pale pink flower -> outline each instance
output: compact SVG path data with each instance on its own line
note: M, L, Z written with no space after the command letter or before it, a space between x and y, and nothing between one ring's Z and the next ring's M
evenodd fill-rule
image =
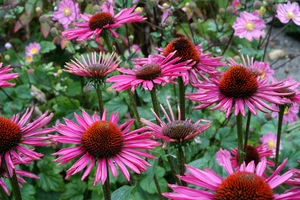
M240 16L236 18L236 20L233 25L233 29L235 30L234 35L239 37L241 38L245 38L249 41L251 42L254 39L258 40L260 37L264 35L264 32L262 30L267 26L264 24L264 20L259 18L258 13L255 12L253 13L252 14L245 11L241 13L240 12Z
M212 122L208 120L200 119L193 123L191 119L181 120L180 109L177 111L178 115L177 119L175 119L173 110L168 100L167 99L168 109L169 107L170 117L167 113L163 106L161 104L160 106L164 114L165 118L168 122L164 122L151 108L153 114L159 122L160 126L141 117L141 122L147 125L150 134L157 138L164 140L163 149L168 142L174 142L181 143L187 140L191 140L207 129L211 126Z
M10 87L15 85L15 83L10 83L6 81L14 79L18 77L18 73L8 73L13 70L9 65L4 67L2 67L3 63L1 61L0 63L0 87Z
M64 144L71 144L74 146L64 148L53 154L59 156L58 158L54 160L60 164L64 164L69 162L77 157L81 157L67 170L67 178L85 169L81 179L84 180L90 173L94 165L96 169L94 181L95 186L100 180L103 185L107 178L107 170L111 171L112 175L116 177L118 173L116 166L118 166L120 170L128 181L130 180L130 174L127 167L139 174L147 169L150 164L140 157L154 158L154 156L141 150L149 150L154 148L159 145L159 143L151 139L151 135L143 132L147 131L145 127L131 131L130 130L135 120L130 120L118 126L119 119L118 114L111 113L109 120L105 109L101 118L95 113L91 116L82 109L82 116L74 114L77 123L65 118L65 124L59 123L57 124L56 129L61 135L52 136L54 141Z
M32 56L38 54L40 51L41 47L39 43L34 42L32 43L31 43L27 46L26 46L25 50L26 48L26 55Z
M282 122L283 124L290 123L297 121L299 119L298 116L299 108L299 104L295 103L287 105L285 107L283 118L283 122ZM271 118L277 118L278 120L278 112L272 112L271 116L273 117ZM272 107L277 108L279 107L275 104L274 103Z
M238 14L238 10L242 5L240 1L241 0L233 0L231 6L233 7L235 15L236 14Z
M168 3L164 3L161 5L157 4L159 5L157 5L161 10L163 13L161 17L161 23L165 22L166 19L171 15L172 15L172 11L174 8Z
M48 117L48 110L37 119L30 123L27 123L32 115L34 108L28 108L20 119L20 114L13 115L10 119L5 118L0 116L0 160L4 160L8 169L10 178L13 176L13 171L15 168L14 162L11 160L15 159L21 164L26 164L33 160L40 160L40 158L43 154L38 153L29 148L29 146L45 146L51 143L46 141L49 137L43 135L53 132L53 128L46 128L40 129L49 123L53 116L52 112ZM21 157L23 156L30 158L26 160Z
M276 17L283 23L285 24L289 22L291 19L296 25L300 26L300 8L297 2L290 3L292 2L288 1L287 4L280 4L278 5Z
M262 146L264 147L262 148L272 150L273 155L269 157L273 158L275 157L277 142L277 134L270 132L269 133L265 133L260 139L260 140L262 143L263 144L267 144ZM282 147L282 141L280 141L280 146L279 148L281 151Z
M134 12L135 6L121 10L118 14L114 15L114 11L112 6L108 7L104 6L101 12L97 13L93 15L89 14L81 14L81 18L82 18L84 22L75 22L74 24L76 28L69 30L64 31L62 34L66 40L70 40L76 38L77 38L77 41L82 41L90 38L95 35L95 41L98 41L101 34L104 30L108 30L114 37L118 37L118 34L112 29L118 28L127 23L144 21L146 18L139 16L140 12Z
M222 157L223 165L228 174L227 178L223 178L211 169L200 170L194 167L186 165L186 169L190 172L186 172L184 176L179 176L180 179L185 182L197 186L197 188L190 188L186 186L180 186L171 184L167 185L174 190L174 193L169 192L163 193L164 196L173 200L205 200L228 199L247 199L262 199L285 200L297 200L300 194L300 190L288 190L281 194L277 194L273 192L273 189L281 185L287 181L290 180L293 175L293 171L290 170L281 175L278 173L285 167L287 160L286 158L281 165L280 164L270 177L265 177L266 164L266 160L264 159L255 166L254 161L250 162L247 166L244 162L239 168L238 171L234 171L230 161L225 152Z
M60 24L62 24L65 29L69 28L68 27L71 23L79 18L80 11L78 3L74 3L74 1L72 0L65 0L58 2L58 9L53 15L53 20L57 20Z
M253 65L249 66L249 68L255 76L259 77L261 79L265 79L272 80L273 78L274 70L271 69L269 63L267 62L262 62L254 61Z
M176 83L172 80L181 75L181 72L190 68L188 65L189 61L182 62L178 63L180 59L179 57L172 58L176 52L175 52L165 57L157 54L148 56L148 58L140 58L132 59L135 69L130 69L120 68L116 69L124 74L118 75L108 78L106 82L115 82L111 87L116 89L118 91L129 89L133 91L135 90L137 86L141 86L143 89L151 91L156 85L163 85L163 86L167 83Z

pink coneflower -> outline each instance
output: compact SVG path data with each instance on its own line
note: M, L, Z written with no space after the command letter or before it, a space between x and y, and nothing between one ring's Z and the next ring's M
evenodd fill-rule
M288 76L283 82L283 84L287 86L289 85L289 87L285 89L280 89L276 90L276 92L280 93L288 93L286 92L292 93L289 95L284 95L282 94L282 97L289 100L294 103L300 104L300 92L297 88L300 86L300 82L295 81L292 77ZM278 81L275 79L273 79L273 82L277 83Z
M79 4L74 2L73 0L65 0L58 2L58 9L53 15L53 20L57 20L60 24L62 24L65 29L69 28L68 27L71 23L79 18L80 11L79 8Z
M22 159L21 154L33 160L40 160L40 158L43 154L38 153L22 145L37 146L45 146L51 143L44 141L48 139L48 137L42 135L48 134L54 130L52 128L48 128L40 129L49 123L53 116L52 112L48 117L48 111L41 115L39 118L32 122L25 125L29 120L34 109L33 107L27 110L20 119L20 114L13 115L10 119L5 118L0 116L0 160L4 160L8 169L10 177L12 177L15 166L12 160L15 159L21 164L28 164L28 160Z
M253 160L256 167L258 163L262 161L260 160L266 159L266 157L272 157L273 155L273 154L272 150L267 149L267 144L263 144L259 146L255 146L247 145L247 149L244 156L244 161L246 164L246 165L250 163ZM235 149L231 148L231 154L233 155L230 159L232 163L232 165L237 171L239 167L238 162L238 148ZM273 167L274 165L275 164L271 161L269 159L266 163L268 164L266 165Z
M3 63L1 61L0 63L0 87L8 87L13 86L16 84L14 83L10 83L6 81L11 80L18 77L18 73L8 73L13 70L9 65L4 67L2 67Z
M245 11L239 14L241 15L238 17L237 18L233 25L233 29L235 30L234 35L239 37L241 38L245 38L249 41L251 42L253 39L253 38L257 40L262 36L264 35L264 32L262 30L267 26L264 24L264 20L259 18L258 13L255 12L253 13L252 14Z
M278 174L284 167L287 161L286 158L283 162L274 172L270 177L265 178L266 160L264 159L255 167L254 160L247 165L243 163L238 171L234 171L228 157L225 154L222 159L223 161L223 165L229 176L224 179L211 169L200 170L196 168L186 165L186 169L190 172L178 177L184 182L198 186L198 189L190 188L185 186L181 186L169 184L168 186L173 189L176 193L162 193L166 197L175 200L218 200L244 199L287 200L297 199L300 194L300 190L288 191L282 194L274 194L273 189L279 186L288 180L293 176L293 172L291 170L281 175Z
M19 183L19 187L22 187L21 183L26 183L26 182L22 177L32 178L39 179L39 177L34 174L23 170L17 169L15 169L15 171L18 183ZM4 180L2 179L7 179L9 178L7 172L6 174L5 170L2 165L2 160L0 160L0 185L6 193L8 195L10 195L8 188ZM17 161L14 157L12 161L14 165L15 166L19 164L23 164ZM24 157L21 159L25 160L30 163L31 161L31 159L29 158L24 158Z
M226 150L225 148L223 151L221 147L220 150L216 152L215 157L216 157L216 161L218 165L223 166L222 157L223 153L224 154L229 158L230 158L232 157L230 151Z
M142 128L129 132L135 120L130 120L118 126L118 114L111 113L110 120L107 120L107 114L105 109L101 119L95 112L93 116L90 116L82 109L82 117L75 113L74 115L78 123L78 124L68 119L64 119L66 124L57 123L56 130L63 136L53 136L53 140L60 143L77 145L72 147L64 148L53 154L61 156L53 161L60 161L60 164L64 164L80 156L80 157L67 172L67 178L81 171L86 167L86 169L82 176L82 180L86 178L90 173L95 164L96 169L96 173L94 181L95 186L100 180L103 185L107 177L107 169L109 169L116 178L118 172L115 166L116 164L129 182L130 176L126 166L138 174L143 171L147 170L146 166L150 166L150 164L138 156L149 158L155 158L151 154L140 151L152 149L160 144L151 139L151 135L143 132L145 132L146 128Z
M283 23L285 24L289 22L290 20L294 20L292 21L299 26L300 26L300 9L298 3L296 2L290 3L292 2L288 1L287 4L279 4L277 9L277 13L276 17Z
M299 104L295 103L291 104L290 104L286 106L285 107L283 118L283 122L281 123L285 124L289 122L290 123L294 122L298 120ZM272 112L271 116L273 117L271 118L277 118L278 120L278 112ZM277 108L278 108L278 106L274 104L273 105L272 107Z
M124 24L132 22L139 22L145 20L146 18L139 16L140 12L134 12L135 6L121 10L118 14L114 15L114 11L112 6L109 7L109 9L105 6L102 11L93 15L89 14L81 14L81 18L85 21L83 22L75 22L74 25L78 27L73 29L65 31L61 34L67 38L64 39L69 40L77 38L77 41L82 41L88 39L94 35L95 37L95 41L98 41L99 37L103 30L109 30L114 37L118 37L118 34L112 29L118 28Z
M160 138L164 140L163 148L164 147L165 147L168 142L174 142L181 143L187 140L190 140L194 138L207 129L211 126L211 121L201 119L197 121L193 124L191 119L181 120L180 111L179 107L178 110L178 116L177 120L175 119L173 111L171 106L168 100L167 99L168 109L169 107L170 117L167 113L163 106L161 104L160 106L168 122L167 123L161 120L161 118L157 116L157 114L151 109L153 113L156 118L160 123L160 125L157 125L157 124L142 118L141 117L141 122L142 122L147 125L150 134L154 136L156 138ZM204 122L204 125L199 123Z
M26 55L31 55L31 56L35 55L39 53L41 48L40 44L39 44L35 42L34 42L32 43L31 43L27 46L26 46L25 50L26 48Z
M85 55L87 56L82 55L80 60L76 58L74 59L76 60L71 60L71 63L66 63L65 67L66 69L64 71L72 74L85 77L89 79L93 79L94 81L102 83L108 74L109 74L115 70L119 65L121 61L120 57L118 56L114 53L110 54L111 53L105 53L101 52L98 54L94 52L90 54Z
M273 150L272 151L273 155L269 157L273 158L275 157L277 141L277 134L270 132L269 133L265 133L260 139L260 140L262 143L263 144L267 144L262 147L265 149ZM280 146L279 148L281 151L282 147L282 141L280 141Z
M194 61L190 63L191 69L181 71L184 84L186 85L189 83L194 84L192 83L198 82L197 74L203 79L207 79L206 74L214 77L220 75L220 72L216 70L216 68L225 65L221 60L222 57L210 57L211 53L203 53L202 44L198 45L194 45L192 41L185 37L179 37L170 42L164 49L156 49L162 52L164 56L167 56L175 51L174 57L180 57L180 62L189 60Z
M147 58L133 59L133 63L136 69L130 69L118 68L117 70L125 74L123 75L117 75L107 79L107 82L115 82L111 87L119 91L125 90L131 88L132 91L134 91L138 85L147 90L152 90L155 85L164 85L169 82L174 83L172 80L177 77L181 75L181 70L186 70L190 68L188 65L189 61L182 62L181 64L177 62L181 59L178 57L172 58L176 52L173 53L165 57L161 55L151 55Z
M275 110L269 105L266 102L278 104L283 104L288 103L291 101L281 97L283 94L278 93L277 90L281 90L289 88L293 83L290 85L285 85L283 81L271 84L270 84L268 79L262 79L256 76L249 68L251 64L246 64L244 60L244 66L236 63L232 63L229 69L222 73L221 79L213 79L210 81L206 81L200 84L195 85L199 90L194 93L187 94L186 97L191 100L203 103L193 109L202 109L214 104L217 103L217 105L210 109L214 110L219 109L226 112L226 119L234 108L234 115L237 116L240 112L245 118L245 105L253 115L257 115L257 109L263 112L266 112L265 108L272 111L280 111L276 108ZM287 91L284 95L289 95L293 93Z

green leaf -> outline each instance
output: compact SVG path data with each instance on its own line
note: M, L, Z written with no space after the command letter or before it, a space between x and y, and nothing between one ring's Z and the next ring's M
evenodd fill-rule
M36 0L28 0L25 5L25 8L26 14L30 16L32 14L33 10L35 7Z
M15 91L18 97L22 99L31 99L32 97L30 93L29 85L27 84L23 85L20 85L15 88L16 91Z
M119 113L120 117L125 115L128 111L128 107L122 100L118 98L115 98L111 100L105 104L105 107L109 110L107 111L113 112L111 111L118 113Z
M78 96L82 94L82 91L80 82L76 81L78 82L74 82L74 80L70 79L68 79L67 82L68 85L66 90L66 94L71 97Z
M40 43L41 47L41 51L39 52L43 53L47 53L57 48L56 47L52 42L47 41L43 41Z
M64 200L70 200L68 199L77 200L83 200L84 198L84 194L87 187L87 185L86 183L79 180L78 181L69 183L66 186L66 191L61 195L61 199Z
M129 185L124 185L113 192L111 198L114 200L128 200L131 194L131 192L133 188L134 187L127 186Z
M43 190L47 192L52 191L58 192L60 191L64 191L64 184L63 179L59 174L51 173L46 173L43 172L38 174L38 175L40 178L41 179L37 180L37 185L43 189Z
M22 198L22 200L35 200L34 196L35 192L36 192L34 187L32 185L28 184L24 184L22 188L20 189Z

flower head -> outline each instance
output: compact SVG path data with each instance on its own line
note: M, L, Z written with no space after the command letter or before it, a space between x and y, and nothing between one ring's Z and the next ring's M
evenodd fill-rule
M211 122L212 121L200 119L194 123L193 124L191 119L181 120L180 111L179 107L178 110L178 116L177 120L175 119L173 111L169 101L167 101L168 106L170 113L170 117L167 113L163 106L161 104L160 106L168 122L165 122L160 119L156 113L152 110L153 113L157 120L159 121L160 125L158 125L152 122L142 118L141 121L146 124L150 134L154 136L156 138L160 138L164 140L163 148L164 147L165 147L168 142L175 142L180 143L194 138L207 129L211 126ZM199 123L204 122L204 125Z
M119 65L121 61L120 57L113 53L112 54L100 52L98 55L96 52L92 52L94 53L88 54L85 59L85 55L81 55L81 60L75 58L75 60L71 60L71 63L66 63L65 68L66 68L64 71L72 74L85 77L95 82L103 83L106 76L115 70Z
M244 66L236 63L232 63L228 70L222 73L221 78L203 82L199 84L195 85L199 90L195 93L186 94L187 98L193 101L197 101L203 103L200 105L195 107L194 109L201 109L217 103L217 105L210 109L214 110L219 109L226 112L226 116L227 118L233 109L236 116L240 113L245 117L245 105L253 115L257 115L257 109L263 112L266 112L265 108L273 111L274 109L269 105L266 102L278 104L285 104L291 101L280 97L283 95L275 91L286 89L292 85L285 85L283 81L270 84L269 80L260 78L254 74L249 68L249 66L253 66L252 62L247 64L244 59ZM291 94L291 92L286 92L285 95ZM275 109L278 112L278 108Z
M241 0L233 0L231 6L233 7L235 15L236 14L238 13L238 10L242 5L240 1Z
M64 39L69 40L77 38L77 41L82 41L88 39L95 34L95 41L98 41L99 37L103 30L109 30L114 37L118 37L118 34L112 29L118 28L124 24L132 22L139 22L145 20L146 18L139 16L140 12L134 12L135 6L121 10L118 14L114 15L114 11L112 6L104 6L102 12L97 13L93 15L89 14L81 14L81 18L85 21L83 22L75 22L74 24L76 28L69 30L65 31L61 34L67 38Z
M282 123L285 124L289 122L290 123L297 121L299 119L298 116L299 108L299 104L295 103L287 105L286 104L284 112L283 119ZM271 118L277 118L278 120L278 112L272 112L271 116L273 117ZM278 108L278 106L274 104L273 105L274 108Z
M173 53L165 57L161 55L151 55L147 58L133 59L133 63L136 69L130 69L118 68L117 70L125 74L122 75L117 75L107 79L107 82L115 82L111 87L119 91L125 90L130 88L133 92L136 88L139 84L142 87L146 90L152 90L155 85L164 85L169 82L174 83L172 80L181 75L181 70L186 70L190 68L190 67L186 65L190 62L188 61L177 63L181 59L178 57L172 58L176 52Z
M292 102L290 103L295 103L300 104L300 92L297 88L300 86L300 82L295 81L292 77L287 77L283 82L284 85L288 86L290 86L284 89L280 89L276 90L276 92L281 93L283 98L288 99ZM273 79L271 80L275 83L279 82L275 79ZM286 95L283 93L291 93L290 95Z
M52 128L48 128L40 129L49 123L53 116L53 114L48 115L47 111L34 121L25 125L29 120L34 108L27 109L20 119L20 114L13 115L10 119L5 118L0 116L0 160L4 159L9 172L11 178L13 174L13 169L15 169L15 164L11 161L15 159L21 164L26 164L33 160L40 160L40 158L43 154L38 153L22 145L37 146L45 146L51 143L45 141L48 137L42 135L52 132L53 130ZM31 159L25 159L21 158L24 156Z
M240 16L238 17L237 18L233 25L233 29L235 30L234 35L239 37L241 38L245 38L250 42L254 39L258 40L264 33L262 30L263 29L266 27L263 19L260 19L257 13L251 13L253 14L243 11L245 12L240 13Z
M185 37L179 37L170 42L164 49L156 49L162 52L164 56L167 56L175 51L174 57L180 57L180 63L188 60L193 62L189 62L190 69L181 71L183 80L185 85L189 83L193 84L194 83L198 82L197 75L206 80L207 78L205 75L207 74L214 77L220 75L220 72L216 70L216 67L223 66L225 65L221 60L222 57L210 57L211 53L203 53L202 44L198 45L194 45L192 41Z
M300 26L300 8L297 2L290 3L292 2L288 1L287 4L280 4L278 5L276 17L283 23L285 24L289 22L290 20L294 20L292 21L299 26Z
M186 167L189 172L183 176L179 176L179 178L189 184L193 184L201 188L197 189L191 188L185 186L181 186L169 184L169 187L173 189L176 193L162 193L166 197L175 200L206 200L229 199L254 199L270 199L274 200L287 199L295 199L300 195L300 190L288 191L282 194L274 194L273 189L279 186L288 180L293 176L293 172L291 170L286 172L282 175L278 174L284 167L287 161L287 159L278 167L270 177L265 178L266 160L264 159L258 163L256 169L255 167L254 160L247 165L244 163L239 167L238 171L234 171L228 157L224 154L222 158L224 167L228 174L229 177L223 178L217 174L211 169L200 170L196 168L186 165Z
M107 121L107 114L105 110L101 118L95 113L91 117L82 109L82 117L76 114L74 114L78 124L68 119L64 119L65 124L59 123L57 124L56 129L61 135L53 136L53 140L60 143L77 145L72 147L64 148L53 154L60 156L53 161L61 162L58 164L64 164L78 157L80 157L71 167L67 172L67 178L81 171L86 167L86 169L82 176L82 180L88 176L95 165L96 169L96 173L94 181L95 186L100 180L103 185L107 177L107 169L109 169L116 178L118 173L115 164L119 167L121 171L128 181L130 180L130 175L126 167L126 166L135 172L140 173L147 170L146 166L150 166L150 164L138 156L149 158L155 158L150 154L140 150L148 150L160 145L155 141L151 140L151 136L145 132L146 128L142 128L129 132L135 120L130 120L118 126L118 115L113 113L111 115L110 119Z
M67 29L70 24L74 21L79 18L80 11L79 8L79 4L74 2L73 0L65 0L58 2L58 9L53 15L53 20L57 20L60 24L62 24L65 29Z
M263 145L262 147L265 149L272 150L273 155L269 157L272 158L275 156L277 143L277 134L270 132L269 133L265 133L260 139L260 141L261 141ZM281 151L282 147L282 141L280 141L280 146L279 148Z
M18 77L18 73L8 73L13 70L9 65L4 67L2 67L3 63L1 61L0 64L0 87L8 87L16 85L14 83L10 83L6 81L11 80Z
M249 66L249 68L255 76L259 77L261 79L265 79L272 80L273 78L274 70L271 69L269 63L267 62L262 62L254 61L253 65Z
M26 46L25 50L26 48L26 55L32 55L30 56L37 55L40 51L41 47L40 44L39 44L35 42L34 42L32 43L31 43L27 46Z

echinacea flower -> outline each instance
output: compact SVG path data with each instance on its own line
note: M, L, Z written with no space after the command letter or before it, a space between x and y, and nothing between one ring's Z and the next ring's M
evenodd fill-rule
M89 14L81 14L81 18L85 21L83 22L75 22L74 24L76 28L69 30L64 31L61 35L65 36L65 40L69 40L77 38L77 41L82 41L91 38L94 34L95 38L97 42L101 34L105 30L109 30L114 37L118 37L118 34L113 29L121 27L124 24L134 22L139 22L145 20L146 18L139 16L140 12L134 12L135 6L121 10L118 14L114 15L114 11L112 6L107 7L105 6L102 11L93 15Z
M23 177L39 179L39 177L34 174L23 170L17 169L15 169L15 171L18 183L19 183L19 187L22 187L22 184L20 183L26 183L25 179ZM4 167L3 169L2 160L0 160L0 185L3 189L7 195L10 195L10 193L6 184L4 180L9 178L8 174L6 173ZM14 157L12 161L14 165L15 166L19 164L23 164L17 161ZM29 162L32 160L29 158L21 158L24 160L28 160L25 162Z
M25 50L26 48L26 55L32 56L38 54L40 51L41 47L39 43L34 42L32 43L31 43L27 46L26 46Z
M268 161L265 163L269 166L273 167L274 165L274 164L271 160L267 160L267 156L268 157L272 157L273 155L273 151L267 148L266 148L267 144L261 144L263 145L255 146L247 145L246 151L244 157L244 161L247 166L253 160L256 167L260 161L261 163L261 160L265 159ZM238 159L238 148L235 149L231 148L230 150L232 155L233 155L230 159L233 167L237 170L239 168Z
M284 112L283 119L282 123L285 124L289 122L290 123L297 121L299 119L298 116L299 108L299 104L295 103L287 105L286 104ZM278 112L272 112L271 116L273 117L271 118L277 118L278 120ZM273 105L274 108L278 108L278 106L274 104Z
M9 65L4 67L2 67L3 63L1 61L0 64L0 87L10 87L15 85L15 83L10 83L6 81L11 80L18 77L18 73L8 73L13 70Z
M198 92L186 94L187 98L193 101L201 102L200 105L195 107L194 109L202 109L214 104L217 103L212 109L213 110L219 109L226 112L226 119L233 109L236 117L240 112L245 118L245 105L252 114L257 115L257 109L263 112L267 112L265 108L272 111L279 111L278 108L273 108L265 102L280 104L290 103L290 100L280 97L283 95L289 95L293 93L286 91L288 92L280 94L276 91L289 88L294 83L284 84L284 81L277 82L271 84L268 79L262 79L253 74L249 67L253 65L252 63L246 64L244 58L244 66L236 63L232 63L228 70L222 73L221 77L218 79L211 79L211 81L206 81L194 86L198 88Z
M53 15L53 20L57 20L60 24L62 24L65 29L69 28L68 27L71 23L79 18L80 11L79 8L79 4L74 2L73 0L65 0L58 2L58 9Z
M258 13L255 12L253 13L252 14L245 11L243 12L241 12L239 17L237 17L237 18L233 25L233 29L235 30L234 35L239 37L241 38L245 38L249 41L251 42L254 39L258 40L260 37L264 35L264 32L262 30L267 26L264 24L264 20L259 18Z
M54 141L64 144L72 144L76 146L64 148L53 154L59 156L55 161L64 164L78 157L80 157L71 167L67 172L66 179L86 168L81 179L84 180L90 173L94 165L96 168L96 172L94 180L94 185L96 185L100 180L103 185L107 178L107 169L109 169L116 178L118 172L116 168L117 165L127 180L130 181L130 175L127 167L139 174L143 171L147 170L146 166L150 166L150 164L140 157L154 158L154 156L141 150L149 150L154 148L159 145L159 143L151 139L151 135L143 132L145 132L146 128L137 129L130 132L131 127L135 120L130 120L118 126L118 114L112 113L109 120L107 120L107 114L105 109L101 118L95 113L91 117L82 109L82 117L75 113L74 115L78 123L72 121L64 118L65 124L59 123L57 124L56 129L61 135L52 136Z
M260 140L262 143L263 144L267 144L262 147L266 149L272 150L273 154L270 158L274 158L275 157L277 142L277 134L271 132L267 133L263 134L263 135L260 139ZM282 141L280 141L280 145L279 150L283 149L282 148Z
M285 24L289 22L291 19L296 25L300 26L300 8L297 2L290 3L292 2L288 1L287 4L280 4L278 5L276 17L283 23Z
M152 90L155 85L164 85L169 82L174 83L172 80L177 77L181 75L181 70L186 70L190 68L190 67L186 65L190 62L188 61L180 63L177 62L181 59L178 57L173 58L173 55L177 52L173 52L173 53L165 57L161 55L149 55L148 58L140 58L132 59L134 65L136 69L130 69L118 68L117 70L125 74L117 75L107 79L107 82L115 82L110 88L114 88L118 91L129 89L133 91L135 90L137 86L140 86L146 90Z
M300 90L298 90L299 85L300 87L300 82L298 82L291 77L289 75L283 82L283 84L287 86L289 85L290 86L284 89L280 89L276 90L276 92L281 93L291 93L290 95L286 95L282 94L282 98L289 99L291 102L292 103L300 104ZM271 80L275 83L279 82L274 78Z
M180 57L180 63L188 60L193 61L188 64L192 67L187 70L181 71L184 84L186 85L189 83L194 84L192 83L198 82L197 73L202 79L207 80L206 74L214 77L220 75L220 72L215 69L218 67L226 65L221 61L222 57L210 57L211 53L203 53L202 44L198 45L194 45L192 41L185 37L179 37L170 42L164 49L156 49L161 52L162 52L164 56L167 56L175 51L177 52L172 57Z
M221 177L211 169L206 169L202 170L186 165L186 167L189 172L182 176L178 176L181 180L189 184L192 184L198 187L198 189L170 184L168 186L174 190L174 193L169 192L163 193L163 196L173 200L213 200L250 199L279 200L297 200L300 194L300 190L288 190L281 194L274 193L273 189L279 186L290 179L294 173L290 170L281 175L278 174L284 167L288 159L285 159L281 165L275 170L271 176L265 178L266 160L264 159L255 167L254 160L247 165L244 163L239 167L238 171L234 171L228 157L225 154L222 158L224 167L228 174L226 178Z
M216 152L215 157L216 157L216 161L218 165L223 166L222 157L223 153L224 154L229 158L233 157L231 156L231 152L225 149L223 151L221 147L220 150Z
M94 52L90 54L85 55L87 56L82 55L80 60L76 58L69 63L66 63L64 71L72 74L85 77L92 80L96 82L103 83L106 76L115 70L119 65L121 61L120 57L113 53L112 54L100 52L98 55L96 52Z
M0 160L4 160L5 163L9 172L9 176L12 177L13 175L13 171L15 168L14 162L11 160L15 159L21 164L28 164L29 161L22 158L21 155L29 158L32 160L40 160L40 157L44 155L34 151L27 146L43 146L48 145L51 143L46 141L48 137L43 135L47 134L53 131L53 128L46 128L40 129L49 123L53 116L53 114L48 115L48 110L37 119L32 122L27 124L27 123L32 115L34 108L28 108L20 119L20 114L13 115L10 120L1 116L0 117Z
M167 113L163 106L161 104L160 106L163 112L165 117L167 120L167 122L162 121L160 117L151 109L154 115L158 121L159 121L160 125L157 125L157 124L142 118L141 117L141 121L145 124L148 129L150 134L156 138L159 138L164 140L163 148L164 147L165 147L168 142L172 142L181 143L188 140L191 140L210 127L212 122L208 120L200 119L193 123L191 119L181 120L180 111L179 107L178 110L178 117L176 120L171 106L168 100L167 99L168 109L169 107L170 117ZM201 122L205 122L202 125Z

